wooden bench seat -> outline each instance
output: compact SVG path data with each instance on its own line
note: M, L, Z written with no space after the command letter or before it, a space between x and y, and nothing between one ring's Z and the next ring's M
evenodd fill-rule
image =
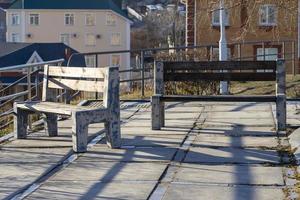
M285 70L285 65L283 60L276 61L215 61L209 62L177 61L156 61L154 69L154 94L151 101L152 105L152 130L159 130L165 125L165 108L164 103L167 102L212 101L211 102L276 102L276 107L277 131L286 130L286 111ZM175 82L179 81L188 83L192 82L207 81L272 81L276 82L276 95L248 95L244 96L238 95L218 95L208 96L186 95L165 95L165 83L169 81Z
M57 115L66 115L71 117L72 121L72 128L73 150L78 153L87 151L88 124L104 122L105 124L106 137L108 146L114 148L118 148L121 146L120 123L119 81L119 74L118 67L96 68L67 67L45 66L44 71L43 94L42 101L19 102L15 102L14 107L14 111L15 115L14 119L15 133L15 137L19 139L24 139L27 137L28 115L35 113L41 113L45 115L45 131L50 136L58 136ZM86 91L93 92L103 92L103 107L97 108L91 108L82 106L70 105L55 102L56 100L56 93L57 89Z
M62 115L72 116L72 112L79 111L88 111L99 110L103 110L104 113L108 109L104 108L94 109L88 107L72 105L60 103L50 102L44 102L34 101L32 102L18 103L15 105L19 108L26 110L30 110L35 112L48 113L52 113Z

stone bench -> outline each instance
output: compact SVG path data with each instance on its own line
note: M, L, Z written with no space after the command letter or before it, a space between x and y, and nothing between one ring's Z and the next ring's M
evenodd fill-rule
M179 102L202 101L225 102L276 102L276 107L277 131L286 130L286 99L285 84L286 80L285 73L285 65L283 60L276 61L222 61L200 62L180 62L156 61L154 69L154 94L152 97L152 130L160 130L165 124L165 102ZM186 95L165 95L165 83L169 81L176 82L219 81L276 81L276 95L237 96L229 95L200 96Z
M44 66L44 75L42 101L16 102L14 105L14 111L15 115L14 120L15 138L20 139L25 139L27 135L28 115L36 113L41 113L45 115L45 129L47 134L52 137L58 135L57 119L57 115L63 115L70 116L72 120L72 130L73 150L78 153L87 151L88 125L95 123L105 123L105 127L107 143L111 148L118 148L121 146L120 125L120 112L119 89L119 72L117 67L97 68L92 68L49 66ZM70 105L59 103L56 102L56 91L60 89L103 93L103 107L97 108L91 108L82 106Z

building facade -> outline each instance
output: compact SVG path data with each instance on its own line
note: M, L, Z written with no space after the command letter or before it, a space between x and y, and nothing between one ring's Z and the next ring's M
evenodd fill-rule
M69 0L45 0L41 1L29 0L16 0L7 11L7 42L14 42L37 43L43 43L62 42L79 52L84 53L109 51L126 50L130 50L130 29L131 21L127 18L127 14L122 8L122 0L79 0L75 1ZM130 54L107 54L105 55L100 55L96 58L94 55L86 56L86 65L91 67L95 66L99 67L113 65L120 65L121 69L126 69L130 67Z
M288 73L299 73L298 50L299 45L298 42L299 33L298 28L298 0L290 0L286 1L284 7L279 1L269 0L258 1L254 0L248 1L244 0L238 1L224 0L225 13L226 36L228 43L228 55L230 59L265 60L275 60L279 58L286 58ZM220 38L220 1L196 0L186 0L187 7L186 24L186 45L193 45L214 44L211 49L207 49L207 55L213 59L218 59L218 42Z
M7 32L6 25L6 9L11 5L10 1L6 0L0 0L0 42L5 42L6 40L6 30Z

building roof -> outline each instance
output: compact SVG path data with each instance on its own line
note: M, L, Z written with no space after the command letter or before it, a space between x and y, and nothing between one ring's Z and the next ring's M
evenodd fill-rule
M10 7L11 3L0 3L0 8L6 9Z
M0 42L0 67L4 67L17 65L26 64L33 54L36 51L43 61L48 61L60 59L64 58L66 61L62 65L67 65L67 60L66 49L70 49L70 54L77 53L77 51L62 43L12 43ZM84 56L79 55L73 57L71 61L70 66L86 67L85 62Z
M86 10L84 9L91 10L111 10L119 14L124 17L128 18L126 10L122 10L122 0L15 0L9 8L10 9L75 9Z

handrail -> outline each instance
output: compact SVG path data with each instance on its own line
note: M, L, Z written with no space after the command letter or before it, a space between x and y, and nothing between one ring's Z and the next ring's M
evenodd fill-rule
M28 91L24 91L22 92L16 93L11 95L7 95L3 97L0 97L0 102L8 100L12 98L14 98L24 96L28 94Z
M217 41L216 43L209 43L201 45L187 46L166 47L153 48L141 49L139 49L124 50L110 51L95 52L83 53L73 53L69 58L67 64L68 67L70 63L70 62L74 56L79 55L98 55L109 54L126 53L141 52L158 51L175 50L179 50L194 49L210 47L218 46L218 45ZM263 40L261 41L250 41L232 42L228 42L227 46L234 45L240 45L255 44L259 44L263 43L267 44L274 43L291 42L295 42L295 40Z
M30 67L35 67L43 65L52 64L61 63L65 61L64 59L59 59L50 61L35 63L25 64L13 66L6 67L0 68L0 72L7 71L15 70L20 69L22 69Z

